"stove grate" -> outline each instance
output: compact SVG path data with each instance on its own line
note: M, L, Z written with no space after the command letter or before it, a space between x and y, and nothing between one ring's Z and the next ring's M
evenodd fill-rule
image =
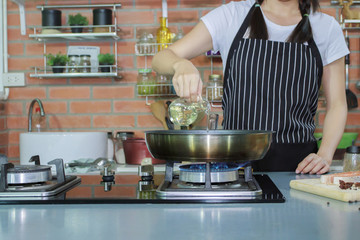
M218 163L211 163L210 166L210 171L213 172L222 172L235 171L242 167L243 167L248 163L239 163L241 164L233 163L227 163L222 162ZM183 165L179 166L179 170L181 171L188 172L205 172L206 170L206 164L186 164L188 165Z

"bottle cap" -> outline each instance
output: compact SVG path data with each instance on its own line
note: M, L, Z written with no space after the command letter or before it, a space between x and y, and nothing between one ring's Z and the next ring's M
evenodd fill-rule
M221 81L222 80L222 76L219 74L213 74L209 75L209 80L212 81Z
M40 113L40 107L36 107L35 109L35 113Z
M356 154L360 154L360 147L358 146L353 145L347 148L346 149L346 153Z

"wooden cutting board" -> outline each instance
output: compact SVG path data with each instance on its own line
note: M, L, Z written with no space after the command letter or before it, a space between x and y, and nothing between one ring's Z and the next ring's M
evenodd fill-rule
M320 178L315 178L317 179L309 179L291 180L290 183L290 187L294 189L326 197L346 202L360 201L360 190L352 190L348 189L346 190L340 189L338 185L330 185L324 184L320 182Z

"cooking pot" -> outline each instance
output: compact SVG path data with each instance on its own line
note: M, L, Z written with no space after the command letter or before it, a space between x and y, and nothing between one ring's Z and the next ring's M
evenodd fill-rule
M181 161L204 162L245 162L262 159L267 152L272 141L272 131L242 130L160 130L158 131L146 131L145 136L147 147L154 158L161 159L168 161Z
M152 164L164 164L167 162L152 157L146 145L145 140L146 139L140 138L129 138L125 140L123 140L123 144L126 164L136 164L140 165L143 159L146 158L152 158Z

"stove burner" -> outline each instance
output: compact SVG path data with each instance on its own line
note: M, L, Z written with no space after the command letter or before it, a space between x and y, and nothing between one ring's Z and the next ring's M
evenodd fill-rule
M228 172L235 171L242 167L246 165L247 163L238 164L234 163L227 163L221 162L219 163L211 163L210 166L210 171L213 172ZM205 172L206 170L206 164L186 164L188 165L183 165L179 166L180 171L189 172Z

